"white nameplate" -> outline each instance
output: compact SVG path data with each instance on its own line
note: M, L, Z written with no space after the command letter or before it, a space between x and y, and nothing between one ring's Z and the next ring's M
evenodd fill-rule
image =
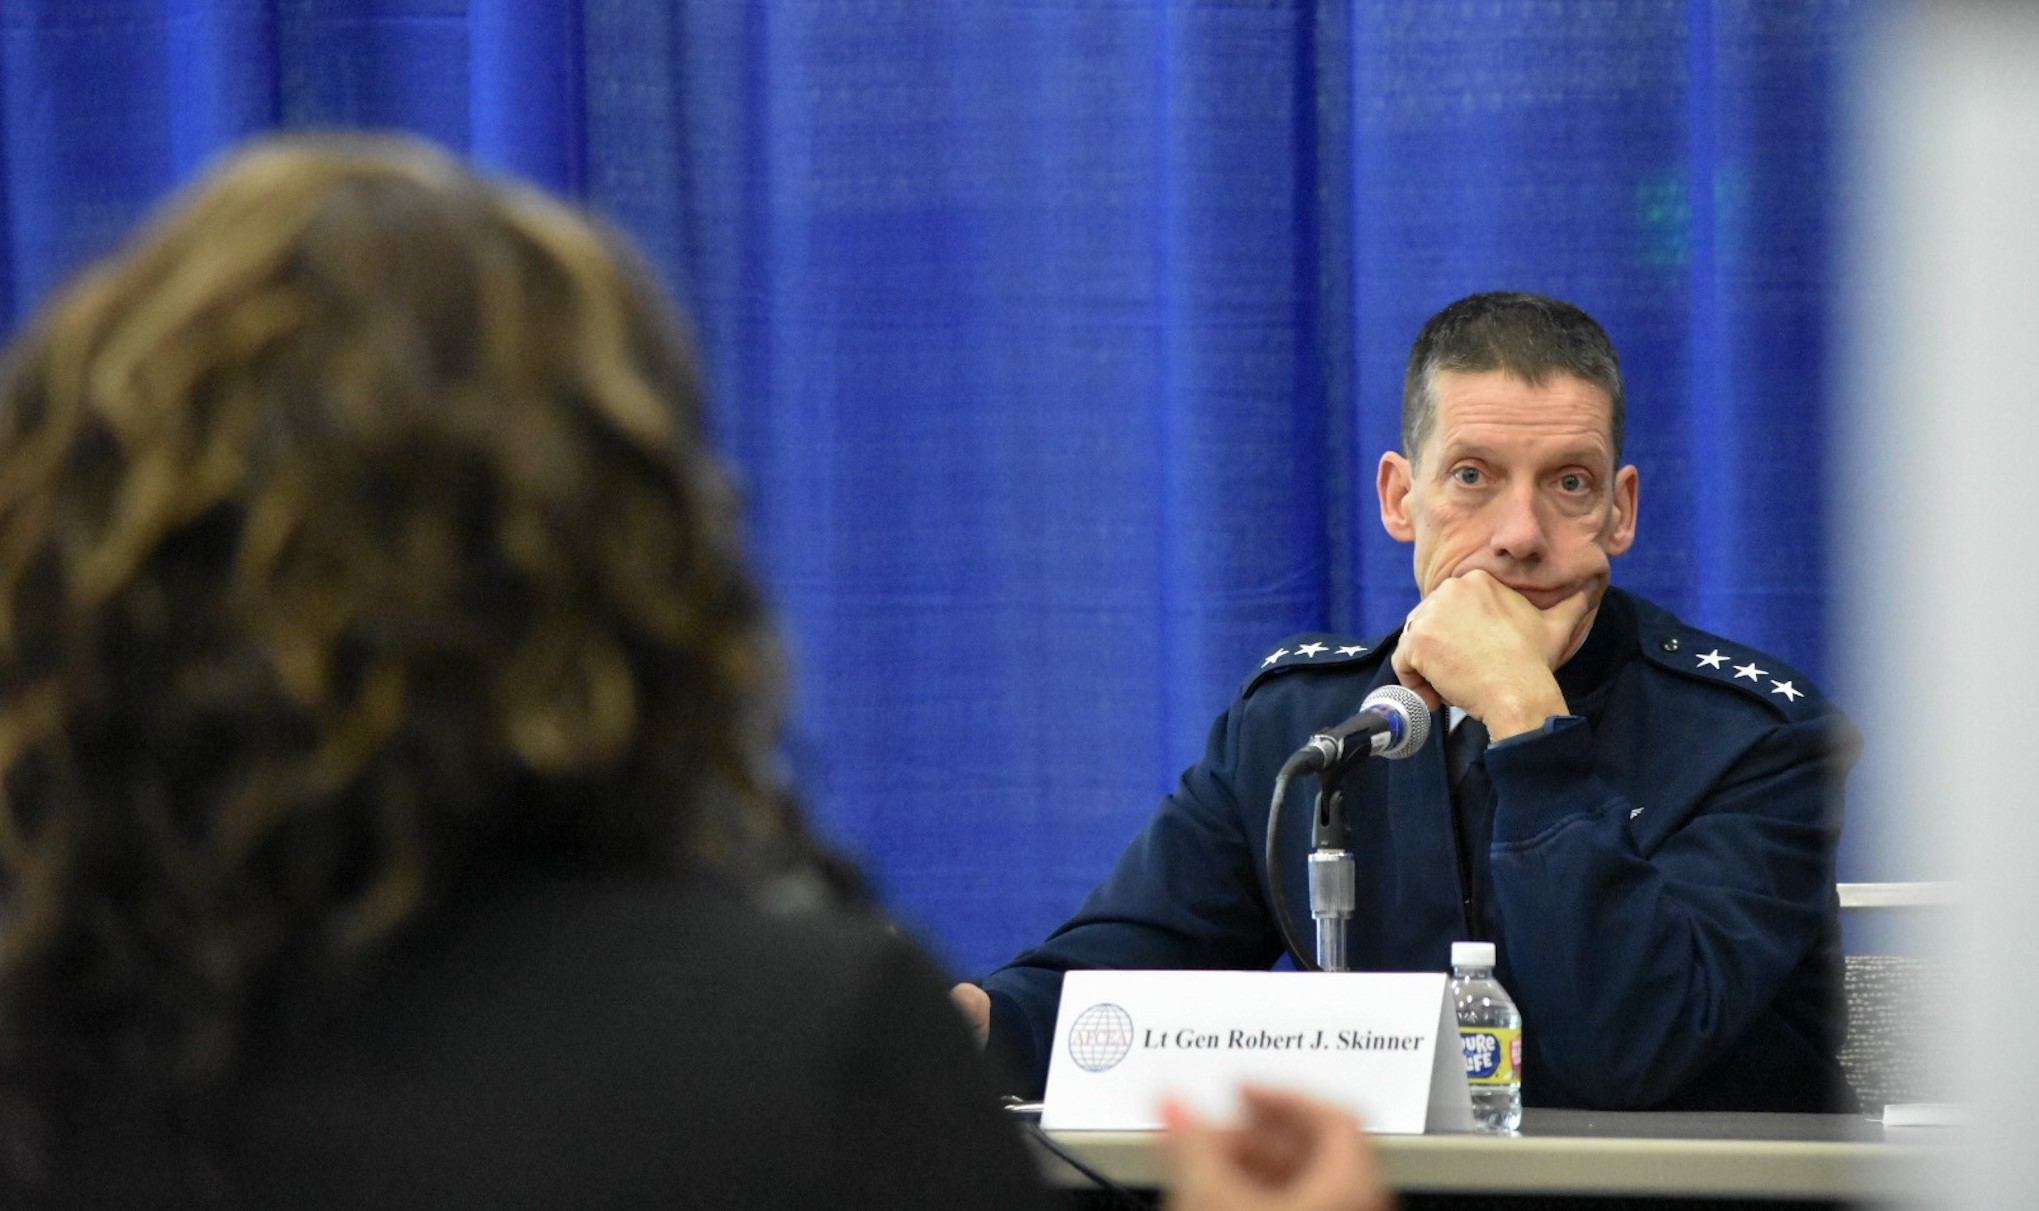
M1242 1081L1297 1089L1349 1108L1374 1132L1409 1134L1472 1129L1471 1107L1456 1019L1443 973L1318 973L1207 971L1072 971L1065 976L1041 1125L1050 1130L1149 1130L1159 1128L1161 1098L1175 1095L1203 1114L1230 1118Z

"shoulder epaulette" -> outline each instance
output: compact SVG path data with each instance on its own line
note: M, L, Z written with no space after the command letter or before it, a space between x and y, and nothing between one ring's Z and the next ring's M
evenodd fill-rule
M1683 624L1668 614L1659 621L1645 622L1640 631L1641 654L1653 664L1679 675L1735 689L1745 696L1762 702L1787 719L1811 718L1825 708L1823 696L1804 674L1776 659L1754 649Z
M1324 668L1365 663L1380 658L1379 647L1388 637L1365 642L1342 636L1322 633L1305 633L1288 638L1267 654L1241 687L1240 696L1250 693L1260 682L1274 675L1304 668Z

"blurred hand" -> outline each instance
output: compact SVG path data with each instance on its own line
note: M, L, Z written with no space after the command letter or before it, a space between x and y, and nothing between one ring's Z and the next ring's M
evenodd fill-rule
M988 994L979 986L969 983L959 983L951 989L951 999L971 1028L978 1046L982 1048L987 1045L990 1022L991 1004Z
M1237 1126L1219 1127L1208 1123L1176 1101L1162 1107L1167 1130L1159 1142L1163 1161L1172 1176L1167 1205L1173 1211L1388 1211L1395 1202L1376 1170L1370 1144L1356 1119L1345 1110L1302 1095L1250 1085L1241 1089L1244 1118Z

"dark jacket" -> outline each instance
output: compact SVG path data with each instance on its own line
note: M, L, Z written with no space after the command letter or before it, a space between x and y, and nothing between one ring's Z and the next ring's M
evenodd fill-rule
M325 1027L260 1058L214 1180L198 1180L115 1124L81 1146L54 1185L10 1192L0 1181L0 1205L271 1208L1038 1207L1047 1199L1020 1136L1001 1110L944 981L919 949L869 916L767 913L714 889L662 879L601 878L525 882L438 917L358 998L332 1010Z
M1497 942L1499 977L1525 1016L1525 1101L1551 1107L1829 1111L1853 1105L1835 1056L1845 1028L1833 864L1843 779L1860 746L1855 731L1798 672L1745 646L1697 631L1645 600L1611 589L1588 640L1558 673L1572 715L1491 747L1485 760L1495 791L1492 820L1471 822L1472 844L1459 844L1439 740L1403 761L1359 761L1342 778L1358 867L1358 906L1347 939L1354 970L1445 971L1452 940L1479 937ZM1020 1071L1044 1080L1063 971L1076 968L1268 968L1283 952L1261 859L1275 773L1312 732L1348 717L1372 688L1391 682L1394 634L1368 643L1309 635L1282 644L1212 729L1207 748L1104 881L1053 936L982 981L993 1000L993 1041ZM1282 889L1305 939L1313 938L1306 879L1312 785L1295 787L1283 814Z

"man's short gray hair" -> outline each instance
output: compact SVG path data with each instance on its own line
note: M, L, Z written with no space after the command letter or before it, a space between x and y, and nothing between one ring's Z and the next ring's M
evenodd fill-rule
M1435 413L1434 378L1439 371L1474 373L1502 371L1526 383L1542 384L1555 374L1569 374L1605 391L1611 399L1611 437L1615 463L1619 465L1625 433L1625 397L1618 357L1605 331L1589 314L1571 304L1539 294L1497 292L1472 295L1454 302L1427 321L1412 348L1405 377L1401 434L1404 454L1414 462L1432 429Z

